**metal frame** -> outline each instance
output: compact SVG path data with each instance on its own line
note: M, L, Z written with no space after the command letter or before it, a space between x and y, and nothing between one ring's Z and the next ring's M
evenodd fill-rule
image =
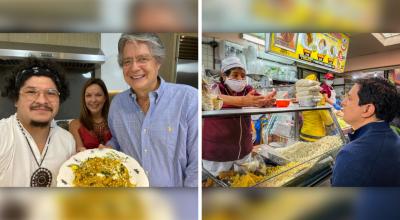
M332 108L331 107L327 105L323 106L311 107L300 107L297 105L293 106L284 108L253 108L231 109L215 110L211 111L203 111L202 114L202 118L213 117L229 116L242 115L262 114L271 113L278 113L295 112L299 112L313 110L329 110Z
M242 115L262 114L273 113L281 113L294 112L295 128L295 132L294 137L298 142L299 138L300 123L299 119L300 117L299 112L305 111L328 110L337 130L339 130L339 134L344 144L348 141L341 129L336 117L333 113L329 105L313 107L300 107L297 105L285 108L253 108L233 109L229 109L210 111L202 111L202 118L215 117L231 116L232 117ZM331 168L323 168L329 170L325 170L323 174L317 174L320 176L313 177L307 185L311 186L316 184L323 179L326 179L328 175L330 175L332 171ZM227 184L217 179L203 167L203 173L210 177L214 182L223 187L228 187ZM261 184L261 182L256 184L257 185Z
M62 60L71 61L75 61L83 63L105 63L105 56L100 49L96 48L88 48L68 46L50 45L46 45L26 43L0 42L0 58L5 59L16 59L21 58L32 57L48 59Z

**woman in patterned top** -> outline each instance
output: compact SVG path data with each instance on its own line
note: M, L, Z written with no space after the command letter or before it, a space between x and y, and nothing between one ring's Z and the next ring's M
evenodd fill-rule
M108 112L110 104L110 100L107 89L104 83L101 79L94 78L87 81L82 89L81 102L80 118L72 120L69 126L69 130L75 138L77 152L88 149L97 148L100 144L104 144L111 139L111 133L110 133L107 121Z

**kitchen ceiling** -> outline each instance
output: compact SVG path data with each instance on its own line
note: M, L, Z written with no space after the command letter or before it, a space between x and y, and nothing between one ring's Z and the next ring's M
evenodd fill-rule
M371 33L352 33L350 36L350 41L348 54L348 58L379 53L393 50L400 49L400 38L399 33L385 33L385 35L378 33L381 37L381 39L386 39L391 41L389 42L394 42L399 40L399 42L391 45L385 46Z

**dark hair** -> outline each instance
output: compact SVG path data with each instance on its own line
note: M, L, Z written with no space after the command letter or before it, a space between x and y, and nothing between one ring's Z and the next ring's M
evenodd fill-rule
M56 85L57 89L60 93L60 103L64 102L69 96L69 92L68 83L65 78L63 69L55 63L49 60L41 60L34 58L28 58L15 68L7 78L6 76L6 84L1 94L3 97L7 97L18 102L20 89L21 89L27 80L33 76L42 76L50 78Z
M101 112L102 116L105 120L106 124L107 123L108 111L109 113L110 100L107 88L103 80L96 78L92 78L87 81L84 86L81 93L81 100L80 117L79 119L82 124L89 130L93 130L93 119L91 113L87 107L86 104L85 99L85 95L86 89L90 86L94 84L96 84L100 86L104 94L106 99Z
M358 98L359 96L359 105L372 104L375 106L375 114L377 118L388 122L392 121L395 117L399 115L400 107L400 95L395 86L385 79L383 78L375 77L373 78L365 78L356 80L355 83L359 85Z

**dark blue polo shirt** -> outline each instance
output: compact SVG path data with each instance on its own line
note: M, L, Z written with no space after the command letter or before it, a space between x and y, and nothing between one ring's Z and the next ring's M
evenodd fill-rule
M356 130L353 134L349 134L350 139L350 143L344 146L337 156L331 181L333 186L359 187L378 186L400 186L400 137L395 134L391 129L388 123L384 122L372 122Z

